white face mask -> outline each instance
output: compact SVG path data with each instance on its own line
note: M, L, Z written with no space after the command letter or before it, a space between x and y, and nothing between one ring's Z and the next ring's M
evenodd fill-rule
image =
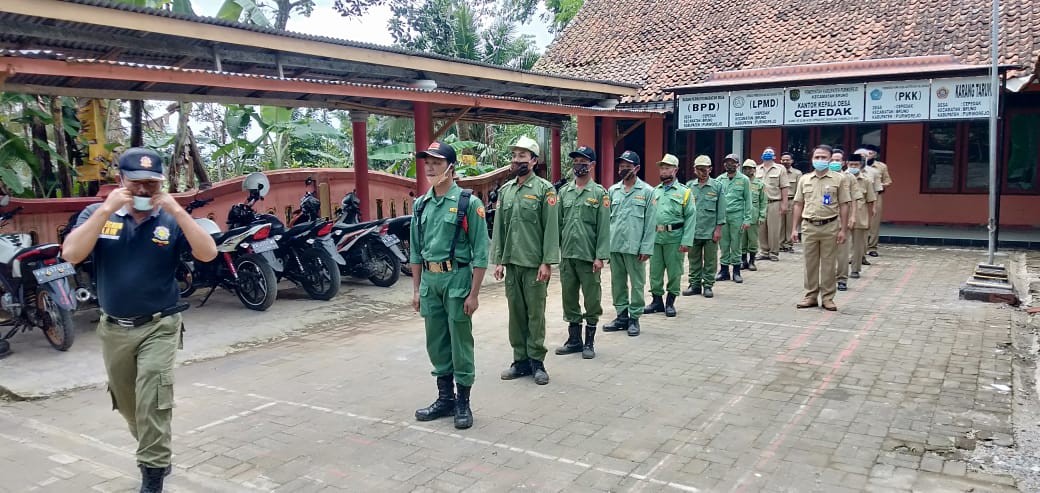
M147 197L133 196L133 208L138 211L150 211L153 209L151 197Z

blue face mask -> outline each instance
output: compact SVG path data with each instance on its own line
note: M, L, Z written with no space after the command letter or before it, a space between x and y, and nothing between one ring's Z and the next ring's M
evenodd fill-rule
M814 160L813 165L814 169L818 171L824 171L829 169L829 162L825 160Z
M858 175L860 171L860 169L859 168L849 167L848 170L849 173L853 175Z
M842 163L840 162L831 162L829 165L831 171L840 172L842 168Z
M765 161L770 161L775 159L775 154L772 152L767 151L762 154L762 159Z

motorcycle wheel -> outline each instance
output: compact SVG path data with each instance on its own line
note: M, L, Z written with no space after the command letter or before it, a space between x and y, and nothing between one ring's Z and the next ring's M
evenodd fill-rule
M411 265L408 263L401 263L401 273L408 277L412 277ZM406 257L410 257L410 245L408 241L403 241L400 245L402 251Z
M193 283L194 279L194 274L192 270L191 264L181 259L175 271L175 276L178 287L180 298L188 298L197 290Z
M37 294L37 307L43 321L41 328L47 340L54 349L61 351L67 351L74 342L75 335L72 317L72 311L61 307L52 299L50 291L40 290Z
M328 301L337 295L340 288L341 282L341 276L337 264L330 254L323 249L315 248L307 248L299 252L299 258L304 270L302 274L301 285L312 299Z
M258 311L265 311L273 304L277 296L277 280L273 269L261 256L254 254L240 256L235 262L235 267L238 274L238 280L235 291L242 304L247 308Z
M370 257L369 261L371 266L373 266L372 274L368 279L375 285L381 287L390 287L396 283L400 275L401 269L401 265L400 261L392 251L381 243L371 243Z

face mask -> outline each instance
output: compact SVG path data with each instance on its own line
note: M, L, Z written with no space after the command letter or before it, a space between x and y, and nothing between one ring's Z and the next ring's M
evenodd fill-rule
M138 211L150 211L154 209L151 202L152 198L148 197L133 196L133 208Z
M734 163L734 165L726 165L725 168L726 172L731 174L736 172L737 171L737 167Z
M855 176L859 174L860 170L859 168L851 167L849 167L848 170L849 173Z
M590 171L590 166L586 164L584 165L576 165L572 167L573 172L575 177L582 177L588 175Z
M775 159L775 154L772 152L767 151L762 154L762 159L765 161L771 161Z
M868 158L867 161L867 165L873 165L873 164L875 160L874 158Z
M824 171L829 169L830 163L825 160L814 160L813 165L814 169L818 171Z
M840 172L842 168L842 163L840 162L831 162L829 166L831 171Z
M619 171L622 177L622 181L626 181L630 178L636 175L636 169L634 166L633 168L620 170Z
M669 183L675 178L674 174L660 174L660 178L661 182L665 183Z
M523 176L527 175L530 171L530 167L529 163L522 163L524 164L520 164L515 172L516 177L517 176Z

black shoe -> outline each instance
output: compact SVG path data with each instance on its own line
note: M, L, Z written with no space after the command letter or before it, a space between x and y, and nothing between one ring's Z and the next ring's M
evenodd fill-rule
M429 406L415 411L415 418L419 421L430 421L436 419L453 415L456 410L456 397L454 391L453 375L437 376L438 398Z
M677 313L674 306L674 302L677 295L669 293L666 298L665 309L664 309L666 317L676 317Z
M849 276L851 278L855 279L859 279L861 276L859 272L851 272Z
M603 327L603 332L615 332L625 330L627 329L629 319L629 315L627 311L619 314L613 321Z
M596 325L587 325L585 328L585 342L582 353L583 359L592 359L595 357L594 342L596 330Z
M869 253L868 251L868 255L872 257L878 257L879 255L877 251L870 251Z
M703 296L706 298L713 298L713 292L711 287L704 287L703 292Z
M734 266L733 270L732 279L735 283L743 283L743 279L740 272L740 267L738 266Z
M568 326L568 338L564 345L556 349L555 353L558 355L563 355L576 353L582 351L581 328L580 324L576 323L570 323Z
M664 304L661 295L652 295L652 301L649 305L644 308L643 313L646 314L650 314L664 311Z
M847 289L847 285L846 281L838 281L837 284L837 290L840 291L846 291Z
M770 254L769 256L769 260L772 261L776 262L779 261L779 256L776 254Z
M163 484L167 469L168 468L151 468L143 465L139 465L142 475L142 484L140 489L140 493L161 493L163 490Z
M767 253L762 253L757 256L757 260L768 260L770 259L770 255Z
M720 269L716 276L715 281L726 281L730 280L729 266L724 264L723 264Z
M741 269L747 270L749 266L748 257L746 253L741 255L741 262L739 266L740 270Z
M757 271L757 267L755 264L755 259L754 255L749 255L749 258L748 265L747 269L751 271Z
M523 361L514 361L511 366L502 372L500 376L502 380L512 380L518 378L532 375L533 373L529 360L525 360Z
M861 262L861 265L868 266L872 264L865 258L863 258Z
M530 360L530 365L533 371L534 379L535 383L539 385L545 385L549 383L549 376L546 370L542 361L534 360Z
M638 319L630 319L627 329L628 335L633 337L640 335L640 327Z
M687 289L682 292L682 296L688 296L697 295L701 294L701 285L690 285Z
M454 425L456 429L467 429L471 427L473 423L473 416L470 407L470 396L471 386L465 386L461 384L457 386L457 398L455 402L454 415Z

